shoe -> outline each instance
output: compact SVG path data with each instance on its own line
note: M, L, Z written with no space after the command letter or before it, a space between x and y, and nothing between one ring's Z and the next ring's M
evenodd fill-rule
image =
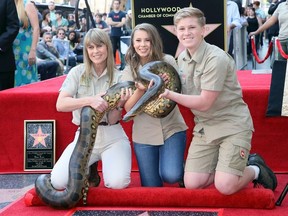
M88 179L89 185L89 187L95 187L99 186L101 179L99 175L97 167L98 167L98 162L97 162L93 164L92 164L89 169L90 169L90 174Z
M122 71L123 71L125 67L119 67L119 70Z
M276 189L277 185L277 179L274 173L265 163L263 159L260 155L256 154L250 154L248 158L248 165L253 165L258 166L260 170L259 175L257 179L253 180L254 186L255 187L256 187L260 184L261 185L265 188L270 189L274 191Z
M184 180L183 179L179 181L178 180L178 184L180 188L185 188Z

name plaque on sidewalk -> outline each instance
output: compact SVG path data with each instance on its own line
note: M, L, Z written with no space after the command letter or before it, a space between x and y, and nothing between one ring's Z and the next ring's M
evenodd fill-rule
M51 171L55 163L55 120L25 120L24 123L24 171Z

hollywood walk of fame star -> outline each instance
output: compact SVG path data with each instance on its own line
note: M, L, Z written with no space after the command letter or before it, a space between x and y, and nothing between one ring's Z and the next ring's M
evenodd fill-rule
M212 32L222 24L220 23L218 24L206 24L205 27L205 33L204 38ZM162 25L162 27L168 31L176 36L175 26L173 25ZM180 53L185 49L183 45L180 43L178 43L178 46L174 57L177 58ZM191 2L189 6L189 7L193 7Z
M206 24L205 27L205 33L204 38L212 32L222 24ZM176 34L175 27L172 25L162 25L162 27L166 29L168 31L176 36ZM174 57L176 58L185 48L184 47L181 43L179 43L177 49L176 53Z
M41 127L39 126L38 130L36 134L28 134L30 135L34 138L34 142L33 147L34 147L39 144L44 145L42 146L47 147L45 140L45 138L49 136L49 134L44 134L42 131Z

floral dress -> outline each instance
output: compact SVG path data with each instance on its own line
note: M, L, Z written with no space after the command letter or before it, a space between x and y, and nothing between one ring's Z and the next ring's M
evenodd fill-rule
M16 38L13 43L13 47L15 58L16 63L15 80L15 86L19 86L29 84L38 81L38 77L36 64L35 64L31 66L28 64L28 59L29 53L31 49L32 39L32 27L30 23L29 24L28 28L24 29L20 27L19 32ZM26 3L30 0L24 0L24 6L26 6ZM22 26L22 23L19 25Z

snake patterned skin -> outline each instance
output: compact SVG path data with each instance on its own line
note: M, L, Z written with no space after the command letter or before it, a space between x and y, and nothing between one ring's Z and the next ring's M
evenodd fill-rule
M82 197L85 205L89 186L87 172L88 164L95 141L98 125L105 113L106 112L101 113L93 109L88 105L81 110L80 130L80 134L70 159L69 166L69 175L67 187L63 190L58 190L54 189L51 183L51 178L50 174L43 174L38 177L35 182L35 189L37 194L42 201L48 205L55 208L66 209L71 208L77 204ZM135 82L130 81L115 84L109 88L103 97L103 99L107 101L109 105L107 111L114 109L116 107L121 96L121 89L126 87L135 89Z
M159 98L159 96L164 90L166 88L172 91L180 93L181 91L181 82L177 70L173 66L166 62L162 61L154 61L144 65L142 69L139 72L139 76L145 81L147 86L152 78L154 81L154 85L148 89L145 93L137 102L130 111L125 114L122 121L128 121L132 119L137 115L142 112L144 112L149 115L156 118L162 118L166 116L173 110L176 105L174 101L164 98ZM169 79L169 82L164 84L164 82L159 75L164 73L168 75Z
M94 144L97 132L98 125L105 113L106 112L101 113L87 106L81 110L80 130L80 134L70 159L69 166L69 180L66 188L62 190L58 190L54 189L51 183L51 178L50 174L43 174L38 177L35 182L35 189L37 194L42 201L53 208L68 209L74 207L82 198L84 204L86 204L89 185L88 178L88 164ZM169 114L176 104L169 100L159 100L158 95L162 92L165 87L178 92L182 91L177 71L169 64L164 62L157 61L149 63L142 68L140 72L141 77L148 82L152 79L155 81L153 87L148 89L141 99L135 105L127 115L126 121L132 119L134 116L143 111L148 114L155 117L163 117ZM114 109L120 100L122 88L131 88L135 91L135 83L131 81L126 81L115 84L109 88L102 98L108 102L109 107L106 111ZM163 81L157 74L166 73L170 76L170 82L164 86Z

